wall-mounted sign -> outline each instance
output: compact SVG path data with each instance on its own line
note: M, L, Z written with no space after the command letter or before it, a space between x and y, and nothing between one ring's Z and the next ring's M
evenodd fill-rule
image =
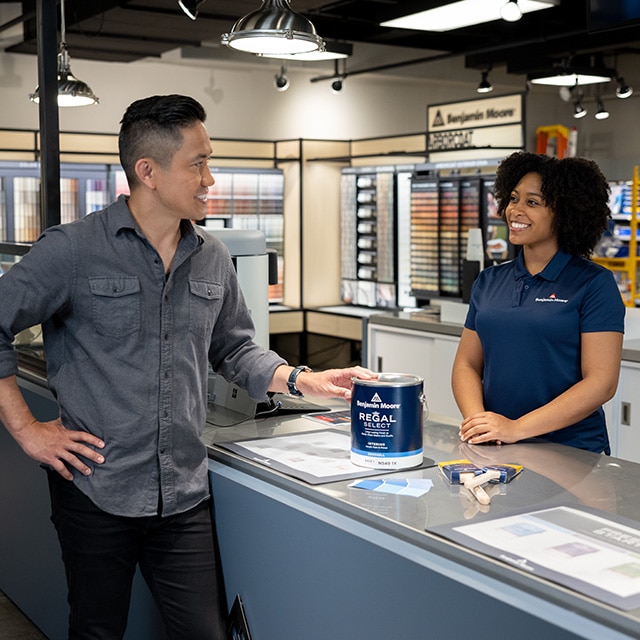
M516 94L477 99L461 102L431 105L427 109L427 140L430 162L460 158L466 159L492 157L507 155L515 150L524 148L524 94Z

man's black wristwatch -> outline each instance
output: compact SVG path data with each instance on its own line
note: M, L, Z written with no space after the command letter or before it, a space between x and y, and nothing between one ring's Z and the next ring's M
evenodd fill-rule
M302 392L298 389L296 385L296 381L298 376L301 372L311 372L311 370L308 366L300 365L294 368L291 372L288 379L287 384L289 394L295 396L303 396Z

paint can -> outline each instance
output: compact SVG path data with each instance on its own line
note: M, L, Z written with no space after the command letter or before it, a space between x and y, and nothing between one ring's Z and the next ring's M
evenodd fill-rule
M418 466L423 463L423 416L425 401L423 386L423 378L410 374L380 373L377 380L366 380L353 378L353 389L351 403L351 462L360 466L383 469L405 469Z

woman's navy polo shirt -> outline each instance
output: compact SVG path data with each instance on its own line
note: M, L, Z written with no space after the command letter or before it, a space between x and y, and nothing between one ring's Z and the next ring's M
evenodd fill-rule
M625 309L615 279L610 271L589 260L558 251L542 272L533 276L525 269L522 252L515 260L485 269L474 283L465 327L477 332L484 351L483 389L485 409L515 419L546 404L582 379L580 343L582 333L611 331L624 333ZM539 438L593 451L610 453L603 409L599 409L578 423L544 435Z

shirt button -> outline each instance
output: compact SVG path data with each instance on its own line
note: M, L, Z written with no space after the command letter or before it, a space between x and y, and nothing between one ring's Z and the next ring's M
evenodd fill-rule
M167 333L165 333L163 337L166 342L169 338L169 334Z
M166 450L163 448L161 449L160 450L160 454L163 455L164 455Z
M164 298L165 301L168 301L169 298L168 295L165 295Z

